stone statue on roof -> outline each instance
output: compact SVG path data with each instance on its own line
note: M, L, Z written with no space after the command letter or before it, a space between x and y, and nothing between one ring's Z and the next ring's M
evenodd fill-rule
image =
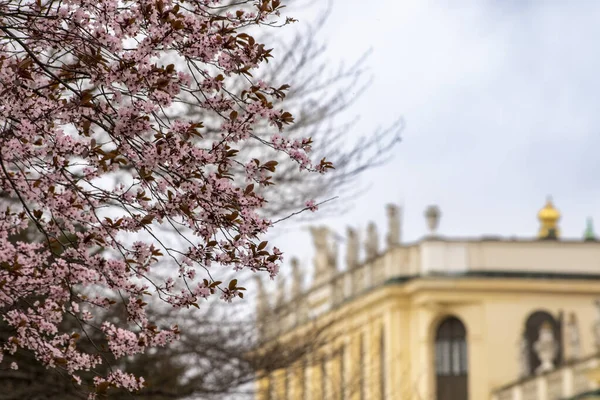
M359 262L359 249L360 251L358 236L356 230L350 227L347 227L346 255L346 266L348 270L355 268Z
M596 236L594 232L593 223L592 217L588 217L586 223L586 229L584 235L584 240L587 241L597 241Z
M438 229L441 216L441 211L437 205L429 205L425 211L425 215L429 231L431 236L435 236L437 233L437 229Z
M280 276L276 277L277 281L277 285L275 301L276 307L280 307L285 304L286 290L285 279L284 277L280 275Z
M257 289L256 308L257 320L261 321L265 319L269 311L269 306L267 296L261 277L257 275L254 277Z
M310 227L310 231L312 236L315 250L314 263L314 267L315 281L319 281L331 277L337 269L337 245L331 241L332 235L330 229L323 226L321 227Z
M367 260L374 258L378 255L379 251L379 240L376 226L374 222L369 222L367 229L367 237L365 243L365 251Z
M389 247L391 247L399 243L400 243L400 208L393 204L388 204L386 208L387 212L388 222L388 231L386 239L387 245Z
M301 295L302 289L303 277L301 273L298 259L294 256L291 260L292 273L291 294L292 298L296 298Z

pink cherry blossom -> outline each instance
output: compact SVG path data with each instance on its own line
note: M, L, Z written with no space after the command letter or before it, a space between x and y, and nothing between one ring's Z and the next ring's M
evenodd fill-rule
M315 202L315 200L310 200L305 203L305 204L308 209L313 212L317 211L318 210L318 206Z
M102 355L78 345L91 328L102 333L113 356L118 359L176 341L181 333L176 325L154 325L145 312L150 301L161 301L175 308L199 307L199 301L216 294L228 303L244 295L236 280L222 284L205 273L215 266L262 271L275 277L283 254L262 244L261 238L274 223L259 216L266 200L254 190L261 187L268 191L278 163L236 150L241 141L254 141L265 150L282 152L306 172L324 172L333 166L325 160L311 161L311 138L287 138L284 127L294 122L292 115L279 107L288 85L275 88L268 82L254 81L252 72L272 57L270 47L256 41L247 33L251 27L276 24L282 6L279 1L240 1L234 13L217 0L68 0L61 2L38 1L0 1L0 190L0 311L13 333L0 347L0 363L4 355L29 351L42 365L69 373L80 387L96 386L89 398L112 387L140 390L144 379L114 368L87 383L80 372L92 370L104 362ZM103 321L104 310L121 306L127 313L126 321ZM272 126L272 140L256 137L255 126ZM166 230L186 244L177 248L165 242ZM204 117L196 120L180 116L184 105ZM76 320L79 330L65 332L62 321ZM317 206L311 199L306 207L314 212ZM25 228L35 232L23 237Z

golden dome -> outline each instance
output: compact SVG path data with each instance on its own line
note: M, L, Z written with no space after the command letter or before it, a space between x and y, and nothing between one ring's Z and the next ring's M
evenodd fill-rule
M541 221L557 221L560 219L561 215L559 211L555 208L550 197L548 199L545 206L539 211L538 215L538 219Z
M552 202L551 198L548 198L545 206L539 211L538 215L538 219L540 222L540 227L538 236L542 239L554 239L558 238L559 234L558 221L561 216L560 212L555 208Z

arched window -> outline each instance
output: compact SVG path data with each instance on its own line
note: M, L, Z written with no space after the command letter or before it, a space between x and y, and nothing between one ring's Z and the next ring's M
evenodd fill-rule
M437 400L468 400L468 366L467 351L466 330L464 325L457 317L448 317L441 322L437 328L435 340L435 358L436 386Z
M563 353L561 323L560 319L556 319L549 313L545 311L534 311L528 318L525 323L525 328L524 333L527 345L529 375L534 375L541 363L534 349L534 346L538 339L541 326L545 322L549 322L552 327L555 340L556 340L559 345L559 350L554 360L554 366L562 365Z

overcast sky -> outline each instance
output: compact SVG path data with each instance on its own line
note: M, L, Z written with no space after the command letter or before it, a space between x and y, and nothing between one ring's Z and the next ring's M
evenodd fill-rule
M398 146L390 163L363 176L362 183L369 183L369 191L354 201L355 208L344 217L323 221L342 234L349 223L363 231L371 219L378 223L382 240L385 234L385 203L404 203L403 240L416 241L426 233L423 211L428 204L438 204L442 212L440 234L451 236L471 236L491 235L533 237L537 232L536 214L550 194L562 214L561 229L565 237L582 238L586 216L595 217L600 229L600 171L597 162L600 145L600 80L599 74L600 1L518 1L482 0L476 1L372 0L337 0L321 39L327 42L331 61L356 60L369 47L374 51L367 62L374 80L370 88L347 113L349 117L359 113L362 118L352 135L356 137L402 116L407 121L402 143ZM305 267L311 265L312 246L308 232L297 229L284 234L282 226L273 239L287 254L299 256ZM302 16L300 23L314 18L314 10Z

